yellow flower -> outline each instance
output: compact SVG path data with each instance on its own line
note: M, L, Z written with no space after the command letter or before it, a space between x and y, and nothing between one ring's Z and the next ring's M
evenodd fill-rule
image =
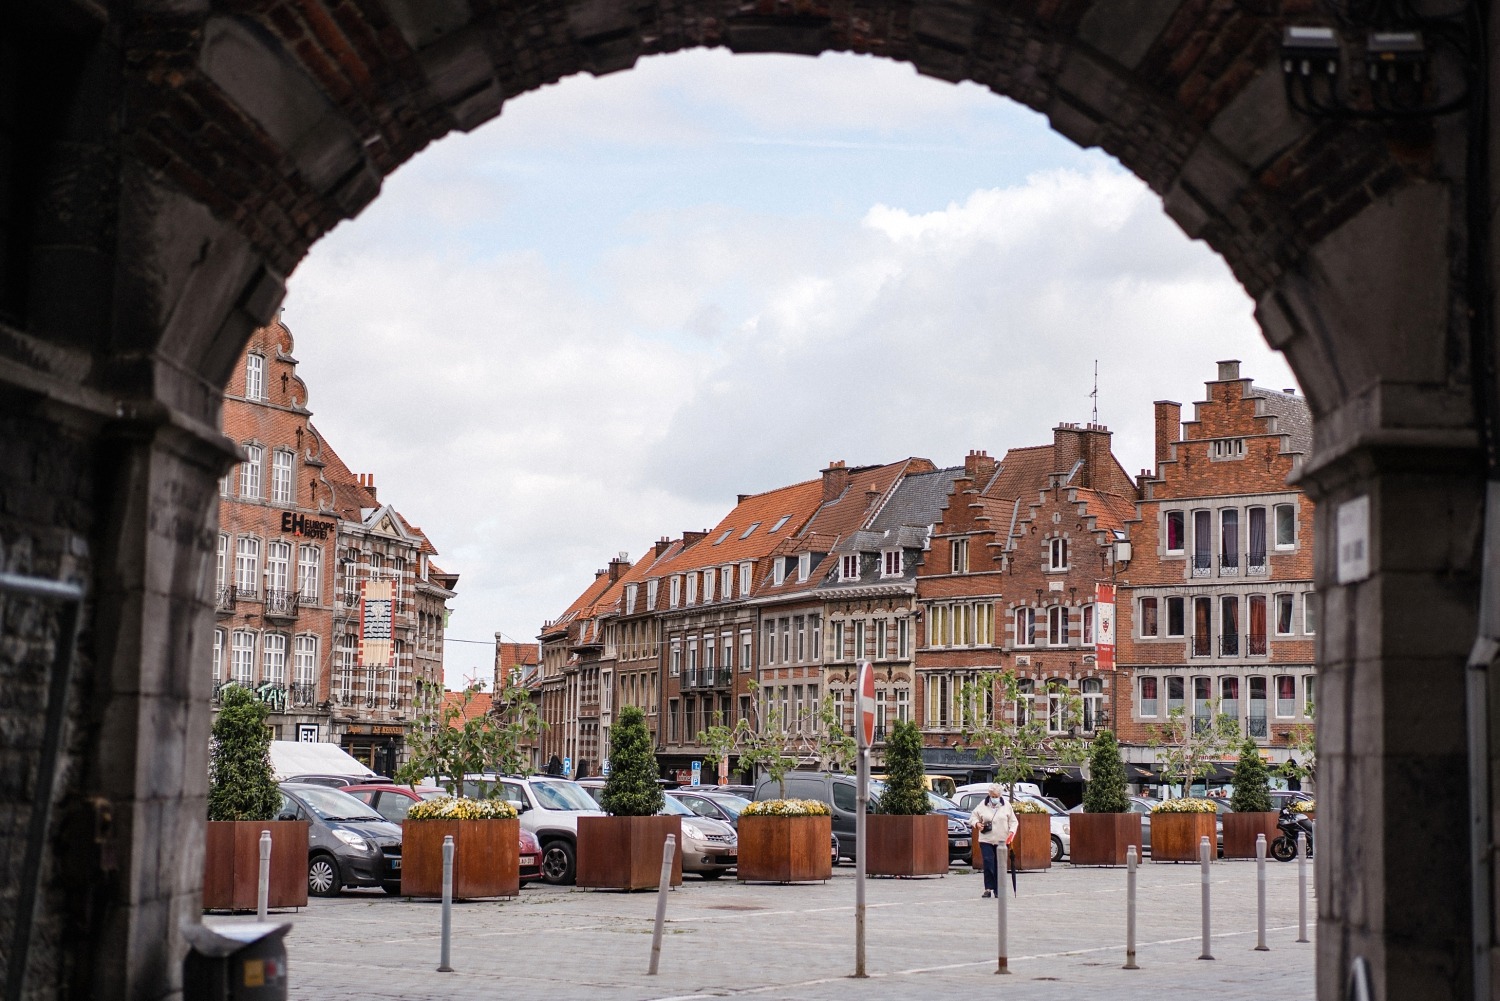
M1180 798L1165 801L1157 804L1152 808L1152 813L1217 813L1216 804L1211 800L1199 798Z
M1018 815L1023 814L1044 814L1048 813L1047 809L1040 804L1026 800L1015 800L1012 804L1013 812Z
M445 796L430 800L424 800L413 805L407 815L407 820L426 820L430 819L451 820L512 819L518 815L515 809L507 801L490 799L481 800L463 797Z
M801 799L775 799L753 802L742 811L741 816L818 816L829 815L831 811L826 803L820 801Z

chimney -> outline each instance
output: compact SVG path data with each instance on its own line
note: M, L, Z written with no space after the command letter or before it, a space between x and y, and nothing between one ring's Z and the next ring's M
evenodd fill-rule
M1218 381L1223 382L1240 380L1240 360L1224 360L1217 363L1218 373Z
M737 505L742 504L752 495L749 494L741 493L737 495Z
M682 535L683 546L686 548L700 541L708 535L708 529L694 531L684 531Z
M595 579L597 580L600 578L605 576L609 571L606 569L598 569L595 573Z
M842 495L848 485L849 473L844 460L831 461L827 469L822 470L822 499L825 503L835 499Z
M611 560L607 571L611 582L617 581L620 577L631 565L627 552L620 552L617 558Z
M1162 464L1170 459L1172 443L1181 439L1181 404L1173 401L1160 400L1154 402L1155 416L1155 460L1159 471Z
M865 492L866 502L866 510L873 508L882 495L880 490L872 484Z
M670 538L663 536L655 544L655 556L659 558L669 549L672 544Z
M970 450L965 459L965 478L969 480L977 487L982 488L993 476L997 465L996 460L989 456L985 450Z
M1054 431L1054 455L1053 470L1066 476L1083 457L1083 447L1082 436L1077 424L1064 422L1057 425Z
M1110 483L1108 473L1112 459L1111 452L1112 435L1106 425L1090 423L1077 432L1080 444L1080 458L1083 464L1079 472L1072 480L1072 485L1093 489L1106 489Z
M366 489L374 501L377 497L377 493L373 474L356 474L356 479L360 486Z

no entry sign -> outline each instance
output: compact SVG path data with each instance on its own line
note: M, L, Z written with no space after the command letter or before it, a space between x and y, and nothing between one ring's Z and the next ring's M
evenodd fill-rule
M873 669L870 660L861 659L857 661L858 671L857 699L858 717L858 739L860 748L870 748L873 744L876 713L876 706Z

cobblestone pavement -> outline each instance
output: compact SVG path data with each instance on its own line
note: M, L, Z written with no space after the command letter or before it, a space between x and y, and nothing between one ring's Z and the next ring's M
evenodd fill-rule
M1157 999L1168 989L1193 988L1218 1001L1313 998L1314 944L1298 944L1297 865L1268 862L1268 952L1256 952L1256 863L1219 861L1211 867L1213 962L1201 961L1201 874L1198 865L1142 864L1138 877L1138 971L1124 971L1125 870L1060 868L1020 875L1018 895L1008 900L1010 976L996 977L997 905L980 897L979 876L956 868L945 878L867 881L867 980L854 980L854 883L852 867L841 867L829 883L785 886L702 881L690 875L669 897L659 976L647 976L656 893L626 894L528 885L516 900L456 903L453 914L452 973L436 973L440 952L440 903L387 898L379 891L351 891L272 918L295 925L287 938L292 998L326 1001L361 999L573 998L670 1001L741 996L770 999L886 999L926 992L1040 999L1075 999L1085 990L1112 999ZM1316 935L1309 867L1308 937ZM254 918L208 917L210 924Z

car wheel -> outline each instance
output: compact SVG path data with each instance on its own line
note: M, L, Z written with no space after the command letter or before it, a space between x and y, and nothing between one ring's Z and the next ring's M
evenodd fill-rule
M1061 838L1055 835L1051 835L1051 862L1060 862L1064 854L1064 847Z
M308 873L308 888L311 895L325 897L338 896L342 888L337 863L333 857L320 852L310 859Z
M571 885L575 879L575 848L570 842L559 839L544 844L541 864L542 876L545 882L554 885Z
M382 887L385 893L389 895L398 896L401 894L401 883L398 878L397 880L387 880L382 883Z

